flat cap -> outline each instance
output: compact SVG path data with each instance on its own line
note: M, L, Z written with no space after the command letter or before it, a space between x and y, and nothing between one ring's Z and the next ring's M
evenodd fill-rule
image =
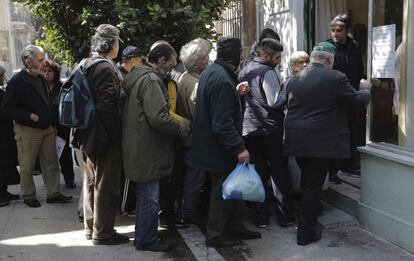
M312 52L327 52L335 54L336 50L336 47L332 44L328 42L321 42L317 44L316 44L313 49Z

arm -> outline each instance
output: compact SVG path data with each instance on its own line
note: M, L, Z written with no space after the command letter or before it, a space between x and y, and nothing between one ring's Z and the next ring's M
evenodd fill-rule
M337 95L337 100L341 103L352 109L358 109L363 108L367 106L370 100L370 93L369 89L363 88L358 91L353 88L346 75L338 72L340 75L338 81L337 79L338 84L334 88L339 89L336 91Z
M278 102L279 95L281 90L281 86L280 86L277 74L274 70L270 70L265 73L262 86L267 100L267 104L271 107L277 109L275 108L280 108L282 102L280 101Z
M158 131L171 135L178 137L186 137L189 132L189 128L184 125L173 118L169 111L169 106L162 90L163 87L159 84L157 80L150 80L143 84L148 85L141 89L143 89L141 98L137 97L137 101L141 101L143 105L143 110L146 116L149 123L152 127Z
M210 105L210 115L212 119L212 130L219 142L223 144L227 150L236 155L240 154L245 149L244 142L241 135L236 128L233 118L235 112L239 97L234 86L232 86L226 82L222 83L212 87L208 96Z
M97 116L106 130L109 138L113 141L121 140L121 119L119 113L119 96L117 83L116 76L111 67L107 62L102 62L97 64L93 73L92 77L92 81L95 93L94 98L96 113Z

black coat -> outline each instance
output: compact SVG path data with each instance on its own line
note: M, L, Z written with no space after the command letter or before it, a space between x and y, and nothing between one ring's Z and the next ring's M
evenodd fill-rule
M310 65L290 79L286 86L286 90L288 97L288 111L285 120L285 136L284 149L286 155L302 157L333 158L345 158L349 157L349 145L350 131L348 125L348 117L347 110L350 108L363 108L369 103L370 97L369 91L365 89L357 91L352 87L346 75L336 70L332 70L319 63L311 63Z
M237 162L237 155L245 149L243 139L241 135L242 131L242 111L240 99L236 89L237 75L226 64L216 60L213 64L203 71L198 86L195 111L195 117L193 125L192 150L193 161L194 167L209 171L223 173L231 171L235 166Z
M16 122L22 125L34 128L42 129L46 129L52 125L54 121L54 117L52 106L51 98L50 98L46 80L41 75L37 76L37 80L42 84L38 86L33 82L35 78L28 73L25 68L11 78L7 85L6 94L3 101L2 108L2 113ZM39 118L39 122L33 122L30 118L31 112L37 114Z
M0 167L15 167L17 164L17 149L16 142L14 138L14 132L13 121L0 112ZM0 90L0 104L2 103L5 92L1 87Z

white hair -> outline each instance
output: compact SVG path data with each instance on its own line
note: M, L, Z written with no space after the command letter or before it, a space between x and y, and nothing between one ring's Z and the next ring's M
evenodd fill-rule
M333 66L334 60L334 53L332 53L324 51L313 51L310 56L310 61L313 62L320 62L324 63L327 61L329 61Z
M194 71L196 63L200 56L201 55L207 55L211 52L212 46L210 42L202 38L197 38L193 40L184 45L181 49L180 54L180 59L184 66L185 70L190 71Z
M22 54L21 55L21 59L24 65L26 66L26 62L29 60L31 60L34 58L35 54L40 53L44 53L43 47L42 49L41 47L34 45L30 44L25 47Z

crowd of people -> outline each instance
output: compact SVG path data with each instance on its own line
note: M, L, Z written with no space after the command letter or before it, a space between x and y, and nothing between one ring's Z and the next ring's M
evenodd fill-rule
M348 35L351 23L348 15L338 15L331 23L332 39L316 44L309 56L305 51L294 52L289 59L289 76L283 80L277 68L281 62L283 47L279 35L269 27L263 30L250 55L243 61L241 39L226 36L217 41L217 58L211 63L208 55L213 47L209 41L199 38L190 41L182 47L179 53L165 40L156 41L146 53L137 46L129 45L122 51L120 64L114 62L119 52L120 30L113 25L103 24L97 27L91 39L90 51L85 51L83 63L96 111L96 117L91 127L84 129L66 127L58 122L59 91L62 87L59 66L55 61L45 58L45 50L35 45L28 45L21 54L24 68L8 81L6 90L1 92L1 153L7 148L7 153L0 156L0 207L20 197L7 192L7 185L18 184L13 178L20 178L21 195L27 207L40 207L33 178L36 162L40 159L41 172L47 192L46 203L69 203L74 197L62 195L59 188L61 172L68 188L75 188L72 152L73 147L83 176L79 215L84 224L86 239L92 241L93 245L112 245L128 243L130 238L114 230L117 213L135 214L135 236L134 245L137 250L168 251L172 246L158 235L158 225L173 229L185 227L196 222L195 213L200 202L203 209L208 209L205 243L207 247L223 247L238 244L242 240L261 238L261 233L247 229L244 220L245 202L241 200L223 200L222 185L237 163L253 163L266 189L265 203L251 202L247 204L254 214L254 222L258 229L267 227L270 223L271 214L276 213L277 223L283 227L298 224L297 245L306 245L320 239L322 227L317 221L322 209L320 194L327 172L337 184L337 171L358 171L351 156L355 149L352 118L354 110L366 107L370 99L369 85L360 85L362 74L359 67L355 66L361 59L356 43ZM288 157L294 157L301 170L301 196L298 210L291 197ZM56 135L67 141L59 159L56 153ZM209 194L206 201L199 193Z

